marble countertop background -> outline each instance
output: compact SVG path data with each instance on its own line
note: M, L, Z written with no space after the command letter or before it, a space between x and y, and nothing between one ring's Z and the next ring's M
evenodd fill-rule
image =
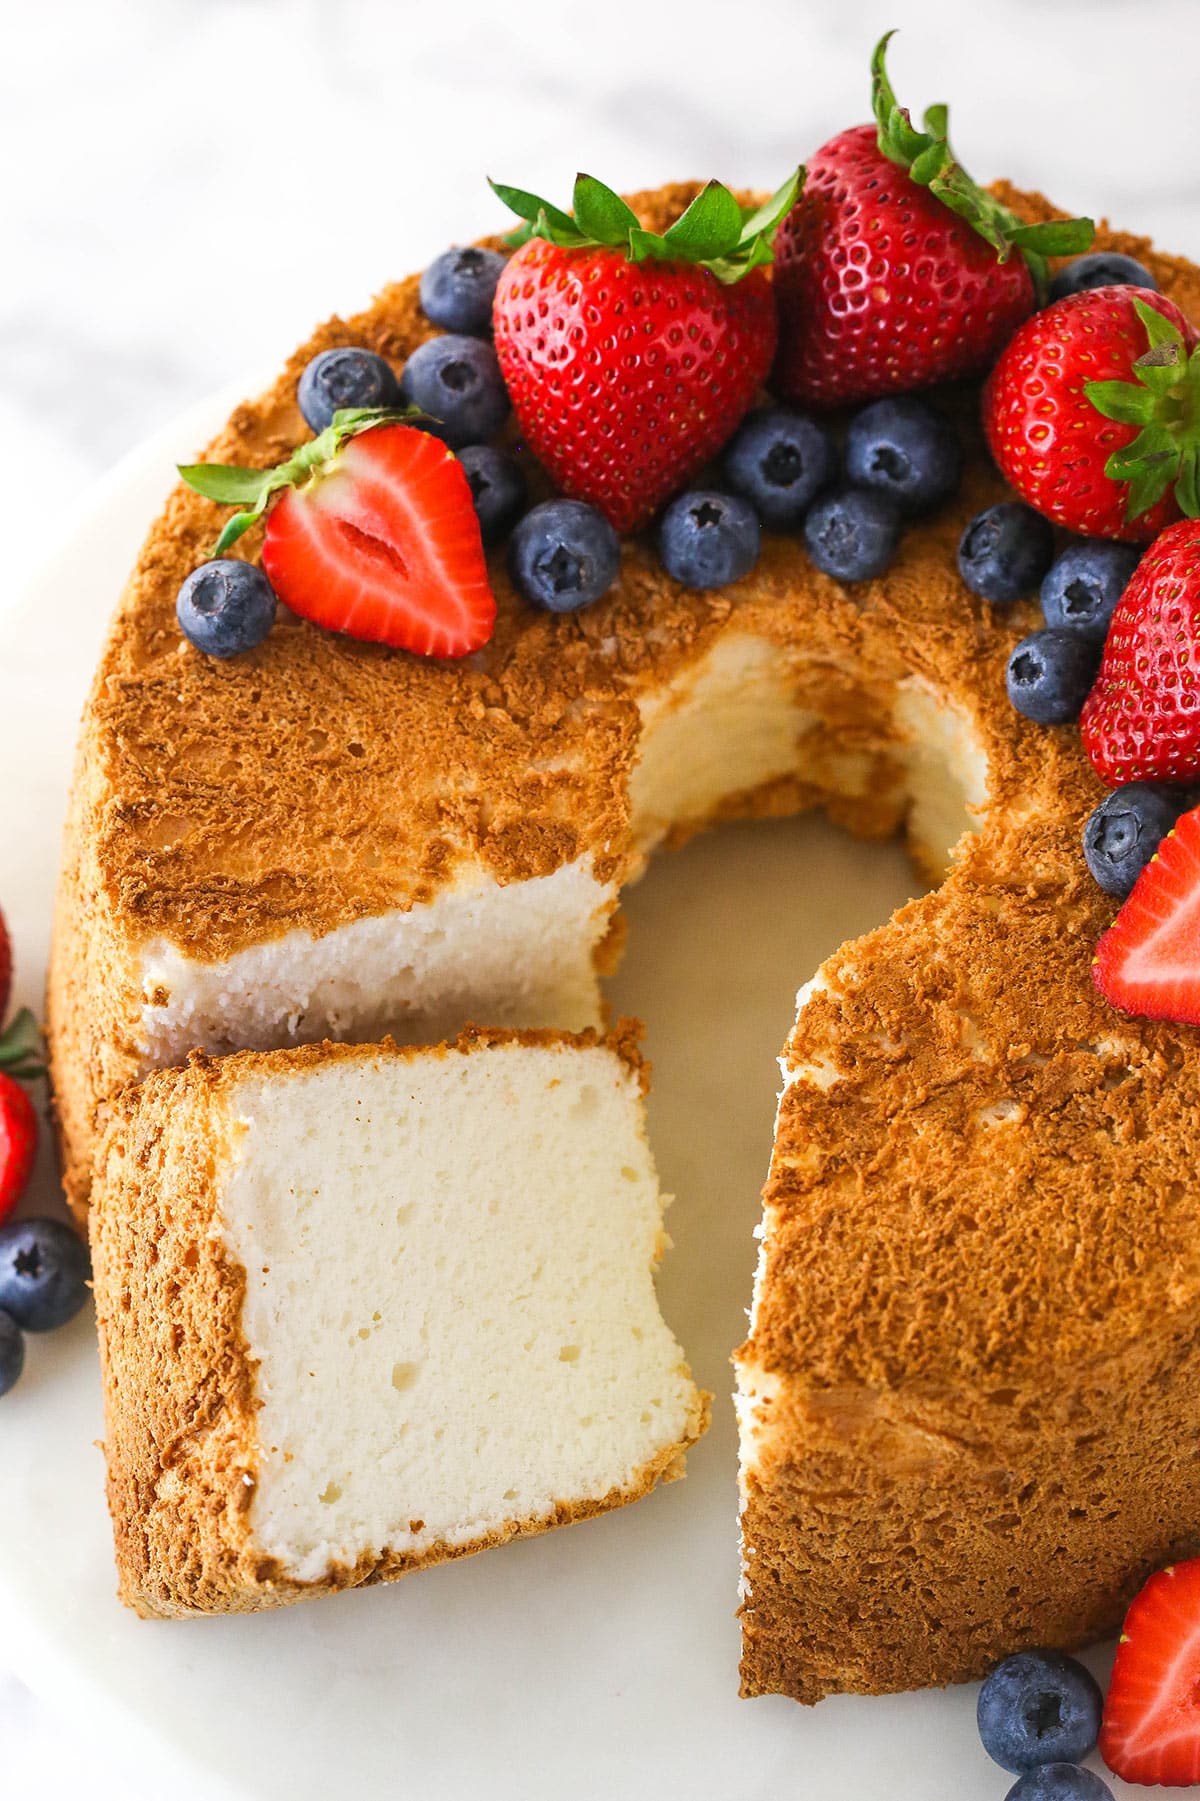
M1043 188L1065 206L1132 227L1200 260L1200 111L1194 97L1200 6L1189 0L967 0L769 0L517 0L441 0L49 0L20 6L5 6L0 99L0 517L4 524L0 606L10 605L95 478L152 431L213 389L269 369L323 316L360 307L381 284L504 217L483 183L487 172L565 200L574 171L582 166L627 189L698 174L766 188L835 131L866 116L868 50L886 26L902 27L890 61L899 94L917 107L950 98L956 148L973 172ZM52 1709L20 1685L21 1651L0 1627L0 1735L5 1793L48 1801L87 1789L94 1801L137 1801L156 1793L153 1770L101 1770Z

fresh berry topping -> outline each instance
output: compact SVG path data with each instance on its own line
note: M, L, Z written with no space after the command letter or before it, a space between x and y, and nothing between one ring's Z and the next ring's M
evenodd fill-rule
M1017 502L1000 502L975 515L964 530L958 548L958 568L964 582L973 593L996 604L1007 605L1036 589L1050 566L1054 548L1053 532L1047 522L1029 507Z
M1167 785L1134 782L1111 792L1090 814L1083 831L1084 858L1095 880L1104 892L1122 901L1128 896L1141 872L1188 803L1187 791Z
M846 478L855 486L874 489L890 497L903 513L916 513L932 508L956 490L961 476L962 452L958 437L950 423L924 401L908 398L882 399L864 408L849 424L845 449Z
M778 529L798 525L814 498L834 478L837 468L837 450L830 430L805 414L784 407L765 407L750 412L725 452L722 467L729 485L752 504L764 524Z
M701 590L720 588L747 575L757 560L760 547L760 527L757 513L747 500L712 490L695 490L679 496L668 506L659 526L658 543L663 564L673 579L688 587Z
M332 424L335 413L344 409L397 407L400 403L398 382L392 367L381 357L360 347L337 347L321 353L311 360L302 373L297 392L298 403L304 419L314 433L322 433Z
M473 445L459 451L459 461L468 480L485 545L490 545L505 537L525 507L527 487L524 473L511 454L493 446Z
M189 485L212 500L247 507L227 523L217 543L218 554L258 519L277 494L267 525L261 560L272 589L292 611L329 629L428 656L460 657L480 648L493 634L495 611L471 489L461 465L434 436L394 421L393 411L342 411L326 433L304 445L283 465L267 471L201 464L180 469Z
M0 1071L0 1219L5 1218L13 1209L21 1197L33 1166L37 1142L37 1118L32 1102L23 1088L7 1073Z
M1129 285L1156 292L1158 284L1151 272L1135 258L1112 251L1090 253L1074 260L1059 271L1049 283L1048 300L1052 303L1073 293L1114 285Z
M1194 704L1200 672L1200 521L1186 520L1165 530L1140 560L1111 618L1098 677L1080 721L1083 743L1094 768L1108 786L1118 786L1134 780L1190 781L1200 775L1200 712Z
M399 387L404 398L430 417L425 429L453 448L488 440L501 428L509 412L509 399L493 346L475 337L446 335L427 340L412 353L403 371Z
M1092 971L1097 987L1111 1004L1132 1015L1200 1025L1200 809L1183 814L1159 844L1109 930L1100 938ZM1187 1592L1192 1601L1200 1635L1200 1605L1196 1599L1200 1583L1190 1577ZM1200 1664L1197 1660L1193 1681L1200 1683ZM1200 1765L1195 1776L1185 1780L1200 1780Z
M1134 1600L1125 1619L1114 1662L1100 1737L1100 1752L1109 1768L1128 1783L1182 1787L1200 1781L1200 1558L1169 1567L1152 1576Z
M0 1311L0 1397L11 1390L18 1380L23 1370L25 1358L25 1348L24 1337L16 1323L8 1313Z
M1200 423L1193 423L1193 395L1200 392L1200 361L1190 361L1197 334L1167 297L1127 286L1081 290L1038 313L1018 331L1000 357L984 390L983 416L992 453L1002 473L1022 497L1053 521L1078 534L1144 543L1183 512L1197 513L1197 458Z
M1138 548L1100 539L1071 544L1052 565L1041 586L1041 602L1046 625L1079 630L1101 639L1106 635L1113 612L1140 558Z
M1023 1774L1009 1791L1004 1801L1113 1801L1112 1791L1101 1777L1074 1764L1063 1762L1044 1765Z
M776 312L771 286L759 264L770 260L774 228L796 193L795 177L765 206L746 216L729 190L711 182L661 238L644 230L625 201L589 176L575 182L574 219L519 189L495 188L534 233L508 263L497 288L494 315L496 349L524 438L563 492L597 506L620 532L635 529L692 479L736 430L770 368L776 345Z
M1014 708L1035 723L1042 725L1062 725L1078 718L1094 679L1100 651L1095 641L1071 630L1048 628L1030 634L1014 648L1007 663L1006 678L1007 694Z
M1103 1695L1091 1674L1073 1658L1054 1650L1038 1649L1017 1653L1003 1660L984 1680L977 1701L977 1726L985 1750L1003 1769L1020 1774L1046 1764L1077 1763L1095 1747L1100 1727Z
M276 596L262 570L239 559L221 558L200 565L183 583L176 599L176 615L182 633L197 650L214 658L227 659L256 647L268 636L276 616Z
M823 406L857 402L973 373L986 366L1035 304L1035 287L1045 274L1045 256L1086 249L1093 233L1089 220L1026 225L972 181L954 157L947 140L947 108L929 108L920 132L900 107L886 75L884 37L873 58L874 125L857 126L830 140L809 163L803 196L780 229L776 249L780 328L779 386L787 399Z
M577 500L551 500L534 507L517 525L510 542L510 567L514 583L525 598L543 609L559 613L574 611L594 603L613 585L620 568L620 544L616 533L600 511Z
M6 1312L25 1332L52 1331L72 1319L85 1303L90 1272L87 1250L81 1238L65 1224L50 1218L33 1218L0 1226L0 1311Z
M422 276L419 290L421 307L430 321L444 331L472 335L486 335L491 329L493 299L497 284L507 259L502 253L476 247L448 249L432 262Z
M810 557L819 570L845 583L867 580L882 574L893 558L899 540L901 520L895 504L877 492L858 489L843 489L817 500L808 513L804 525L804 538Z

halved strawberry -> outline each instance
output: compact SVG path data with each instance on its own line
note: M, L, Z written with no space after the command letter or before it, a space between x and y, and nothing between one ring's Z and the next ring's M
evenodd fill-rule
M1183 815L1142 872L1108 932L1099 941L1093 968L1095 985L1113 1005L1135 1016L1200 1024L1200 811L1200 807ZM1200 1609L1196 1629L1200 1635Z
M185 481L212 500L248 507L228 522L215 547L218 557L277 499L267 521L262 566L276 594L292 611L327 628L427 656L456 659L482 647L492 635L496 613L471 488L461 464L439 440L402 422L406 415L392 409L339 411L332 425L276 469L263 471L204 464L181 468Z
M341 450L330 470L303 488L287 490L269 515L262 565L278 597L295 612L325 627L429 656L459 657L484 645L491 636L497 608L489 584L478 521L467 477L455 456L437 438L403 425L390 425L354 438Z
M1152 1576L1134 1600L1125 1619L1104 1710L1098 1749L1110 1769L1128 1782L1145 1785L1185 1786L1200 1781L1200 1558L1166 1568Z

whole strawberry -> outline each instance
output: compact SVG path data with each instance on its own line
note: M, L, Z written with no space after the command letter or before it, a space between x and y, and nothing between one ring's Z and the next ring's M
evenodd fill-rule
M1000 357L985 389L983 417L992 453L1002 473L1023 498L1050 519L1078 534L1145 543L1184 512L1196 513L1196 454L1200 440L1191 421L1192 396L1200 391L1200 362L1192 364L1198 334L1168 298L1150 290L1116 286L1076 292L1037 314L1018 331Z
M853 403L971 374L985 367L1035 305L1036 290L1046 279L1045 257L1088 248L1093 228L1087 220L1025 224L975 183L955 160L947 138L947 108L931 107L919 132L897 102L884 66L889 33L877 46L872 63L875 124L855 127L830 140L809 162L803 195L780 228L776 243L776 285L781 325L776 385L793 402L824 407Z
M491 184L501 199L527 221L527 240L503 269L495 296L493 320L496 351L524 439L565 495L592 503L620 532L636 528L691 479L735 431L771 367L776 345L776 307L766 272L775 228L796 197L798 174L765 205L746 216L729 190L712 181L662 236L645 231L626 202L594 178L581 174L574 185L574 218L521 190Z
M0 1037L0 1222L10 1213L21 1197L33 1166L38 1137L37 1118L31 1100L20 1083L37 1078L43 1073L39 1058L36 1023L28 1010L22 1010Z
M1196 781L1200 771L1200 521L1187 519L1164 530L1142 558L1120 598L1109 626L1100 670L1081 714L1080 729L1086 753L1102 780L1112 787L1139 780Z

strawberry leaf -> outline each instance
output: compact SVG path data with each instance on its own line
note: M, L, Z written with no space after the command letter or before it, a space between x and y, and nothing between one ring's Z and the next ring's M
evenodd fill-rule
M663 241L671 247L672 253L690 261L708 261L726 257L739 246L743 235L742 211L732 193L718 181L710 181L693 200L683 214L663 235Z
M179 473L194 490L207 498L222 504L253 504L259 500L271 477L271 471L215 464L200 464L179 467Z
M574 185L573 202L576 224L588 238L600 244L617 246L627 243L630 231L638 229L637 217L617 193L592 176L579 174Z
M1104 417L1117 422L1142 424L1150 421L1155 413L1153 395L1144 387L1135 384L1115 381L1093 381L1084 384L1084 393L1095 409Z
M1196 468L1200 454L1200 346L1189 355L1177 324L1148 302L1134 300L1134 310L1147 335L1147 348L1131 364L1136 382L1100 381L1084 383L1085 397L1101 416L1122 424L1141 427L1131 443L1109 455L1104 472L1113 481L1128 485L1126 518L1135 521L1159 501L1172 485L1179 507L1186 517L1200 517L1200 479Z
M33 1013L27 1008L23 1008L16 1015L5 1032L0 1037L0 1069L14 1079L25 1081L37 1079L46 1073L41 1054L41 1032Z
M744 217L738 244L738 249L748 249L756 238L765 237L769 245L774 231L792 209L803 186L804 171L802 167L794 171L769 199L759 207L751 209Z
M926 109L923 132L916 129L896 98L886 67L886 51L894 32L888 32L879 40L872 57L872 98L880 152L973 228L995 250L998 262L1007 262L1015 251L1025 259L1040 299L1044 299L1048 279L1047 256L1075 254L1087 249L1095 235L1092 220L1080 219L1030 226L974 181L954 156L948 137L948 108L940 103Z
M540 198L524 190L498 183L488 177L490 187L500 200L521 218L536 227L542 221L547 227L582 239L583 235L571 217Z

